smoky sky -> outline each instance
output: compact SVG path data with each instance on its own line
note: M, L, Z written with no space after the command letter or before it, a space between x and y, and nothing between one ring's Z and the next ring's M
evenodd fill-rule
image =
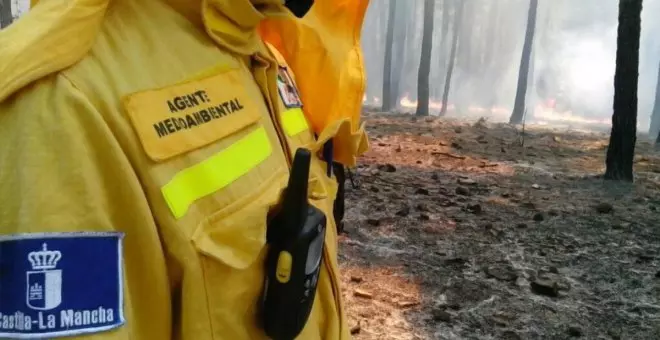
M548 100L556 101L558 110L569 111L571 115L609 124L612 114L613 87L616 53L618 14L618 0L539 0L536 28L527 96L527 106L547 105ZM464 44L459 50L451 86L449 104L463 109L453 115L465 114L472 107L499 108L499 113L477 113L500 121L508 118L514 102L522 48L530 0L464 0L467 6L459 30L459 45ZM401 76L397 104L403 99L415 100L423 23L424 0L398 0L393 47L393 75ZM638 126L640 131L647 131L653 105L660 61L660 20L654 20L660 12L660 0L643 0L638 95ZM362 34L362 44L368 79L367 102L374 104L374 99L382 98L383 66L389 0L372 0L365 19ZM448 38L442 39L444 2L455 2L459 0L436 0L430 84L432 101L439 101L444 83L444 73L453 28L449 28ZM404 33L396 31L405 25Z

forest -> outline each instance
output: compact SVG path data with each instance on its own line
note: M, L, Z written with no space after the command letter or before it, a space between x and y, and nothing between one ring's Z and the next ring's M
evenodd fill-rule
M369 134L370 148L339 183L346 200L343 226L338 229L342 296L351 335L360 340L457 339L571 339L660 339L660 19L660 0L371 0L361 34L362 55L368 78L361 115ZM28 9L28 0L0 0L0 27L6 27Z
M371 1L362 34L363 54L368 77L363 113L372 145L346 183L347 211L340 251L346 306L355 339L660 339L660 153L655 145L660 128L660 24L656 18L660 0L382 0Z
M609 130L613 97L618 7L617 1L588 0L576 1L562 0L533 2L520 0L423 1L385 0L371 2L362 33L362 42L368 77L368 86L364 101L367 105L400 112L417 111L418 93L418 82L428 83L429 110L431 114L478 118L483 116L492 121L508 121L514 107L526 110L526 121L557 126L581 126L604 131ZM655 136L660 128L660 106L656 105L658 72L660 68L660 23L651 19L660 9L660 0L646 0L642 14L641 45L639 51L639 131ZM428 81L417 76L423 72L428 74ZM441 112L445 100L447 108Z

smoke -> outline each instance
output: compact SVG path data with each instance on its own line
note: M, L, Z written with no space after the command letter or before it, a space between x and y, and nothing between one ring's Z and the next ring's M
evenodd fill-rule
M660 40L657 35L660 35L660 23L657 19L657 13L660 13L660 0L645 0L642 15L642 31L640 51L640 77L638 89L639 97L639 110L638 119L642 127L641 131L647 131L649 126L651 113L653 108L658 78L658 69L660 66Z
M30 0L11 0L12 14L13 17L18 18L24 14L29 10L30 4Z
M559 93L570 106L572 112L583 117L596 118L611 117L613 94L613 83L615 68L616 44L616 25L605 27L598 26L563 31L558 34L560 43L557 47L555 65L557 70L556 76L559 80Z
M581 121L608 127L611 121L618 18L618 0L539 0L537 23L527 96L527 105L532 114L527 119L538 122L550 119L556 125L558 120ZM439 111L439 101L443 90L449 43L453 31L451 24L444 42L441 37L444 2L469 1L460 34L459 52L450 89L450 116L488 116L497 121L507 121L515 96L520 58L526 25L529 0L437 0L431 73L431 111ZM400 5L395 22L397 30L405 26L404 41L400 41L402 34L395 34L394 50L400 52L392 58L397 61L392 72L399 85L398 102L408 104L398 109L408 109L416 103L417 81L417 68L419 64L423 19L423 0L398 0ZM660 10L660 0L643 0L638 92L638 131L647 132L654 103L660 57L660 20L655 20ZM379 106L382 95L384 47L389 0L372 0L365 19L362 42L368 79L367 102ZM30 0L11 0L13 14L18 17L29 10ZM554 106L552 114L548 114L547 106Z
M529 81L527 105L530 111L528 120L553 124L580 121L599 129L608 128L611 123L618 19L618 0L539 0L537 23ZM452 80L449 103L456 108L450 115L459 116L488 116L495 120L507 121L513 105L527 18L529 0L470 0L462 26L456 66ZM654 19L660 11L660 0L645 0L643 5L638 90L638 128L641 133L647 131L654 102L660 56L660 21ZM382 73L388 0L372 0L365 21L363 33L363 45L368 76L367 103L376 104L374 98L382 98ZM407 18L402 14L397 16L395 25L402 25L414 20L405 39L417 39L412 49L407 49L405 58L416 62L404 66L399 99L410 99L406 103L415 103L417 70L420 54L423 0L399 0L418 10L410 12ZM438 0L436 7L431 83L432 103L440 100L449 45L440 41L444 3L458 0ZM400 41L395 41L393 46L402 46ZM403 106L399 110L406 111L407 107Z
M570 96L571 102L582 102L584 115L591 115L607 111L611 106L613 91L612 87L605 84L611 83L614 76L615 64L611 56L615 52L609 44L594 36L586 36L582 37L571 37L565 41L573 41L570 48L563 48L559 58L564 61L560 76L565 80L565 90Z

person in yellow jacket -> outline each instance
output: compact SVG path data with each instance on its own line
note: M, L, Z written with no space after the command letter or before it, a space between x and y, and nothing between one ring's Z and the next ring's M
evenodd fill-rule
M350 339L342 304L337 258L337 236L332 211L338 182L326 172L329 158L349 167L369 147L359 118L364 82L359 35L368 0L318 0L301 19L307 5L293 0L43 0L33 3L30 12L0 33L0 338L145 339L267 339L262 311L270 233L272 216L283 203L295 152L303 147L312 151L308 183L308 203L326 217L325 239L313 305L297 339ZM334 149L323 158L323 147L331 141ZM281 321L291 316L282 312Z

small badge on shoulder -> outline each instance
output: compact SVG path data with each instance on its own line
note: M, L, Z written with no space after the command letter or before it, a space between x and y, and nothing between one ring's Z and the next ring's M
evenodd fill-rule
M277 81L278 91L283 102L286 108L297 108L302 107L302 103L298 92L294 82L288 71L286 67L279 66L278 71Z
M123 312L122 243L123 233L75 232L73 233L49 233L0 236L0 338L38 338L80 335L110 330L121 326L125 322Z

